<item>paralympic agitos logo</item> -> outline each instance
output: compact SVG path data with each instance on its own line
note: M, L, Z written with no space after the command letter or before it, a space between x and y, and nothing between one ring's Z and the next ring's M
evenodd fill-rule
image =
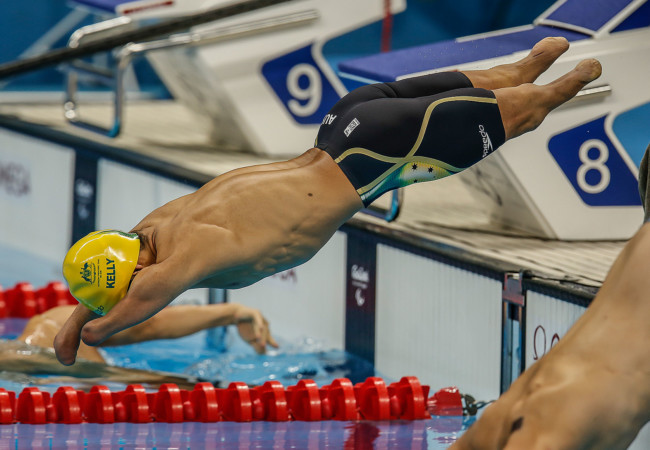
M81 269L80 274L83 280L90 284L99 286L101 283L101 278L103 271L99 269L99 259L96 264L92 262L85 262ZM105 288L110 289L115 288L116 274L116 270L115 261L109 258L105 258L105 263L106 267L105 274Z
M28 195L31 191L31 176L28 168L20 164L11 162L7 163L0 162L0 187L9 194L18 197Z

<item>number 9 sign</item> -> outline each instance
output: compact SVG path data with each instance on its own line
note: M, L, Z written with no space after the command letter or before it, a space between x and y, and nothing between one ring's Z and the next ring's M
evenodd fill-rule
M278 98L295 121L301 124L320 124L324 116L340 97L319 66L312 55L313 45L310 45L269 61L262 66L262 74Z
M313 66L305 63L301 63L292 67L288 74L286 83L289 94L293 97L287 103L288 108L294 115L304 117L313 115L317 111L322 99L322 85L321 76L318 70ZM308 82L304 88L300 86L300 82L301 78L305 78ZM299 100L306 101L303 105Z

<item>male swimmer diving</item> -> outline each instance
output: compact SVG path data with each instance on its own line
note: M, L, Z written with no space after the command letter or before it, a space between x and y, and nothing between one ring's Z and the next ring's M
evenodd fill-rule
M81 338L88 345L99 345L115 333L141 323L161 310L183 291L195 287L239 288L309 260L346 220L384 192L416 182L433 180L456 173L483 159L506 141L536 128L550 111L572 98L587 84L600 76L601 66L595 59L582 60L572 71L544 86L531 83L570 47L565 38L547 38L537 43L526 57L517 62L484 70L433 74L394 82L361 87L338 101L319 130L315 147L292 160L237 169L215 178L195 192L172 201L148 214L128 235L110 231L110 243L101 243L107 233L90 234L74 245L66 257L64 271L73 294L83 305L79 305L55 338L56 355L63 364L73 364ZM84 283L96 283L86 288Z

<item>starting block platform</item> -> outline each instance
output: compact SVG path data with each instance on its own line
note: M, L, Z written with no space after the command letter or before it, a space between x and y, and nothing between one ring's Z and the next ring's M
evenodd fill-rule
M643 216L637 186L638 168L645 149L650 142L650 133L644 124L650 120L650 91L644 88L650 64L646 56L650 50L650 2L630 0L604 1L568 0L558 2L529 25L351 60L339 65L339 75L363 82L384 82L441 71L484 69L523 58L536 42L547 36L562 36L571 42L571 47L536 83L544 84L571 70L581 59L596 57L603 65L603 75L588 86L573 100L553 111L538 129L505 144L499 151L468 171L463 177L473 193L489 206L493 220L507 227L523 230L543 238L570 240L626 239L636 231Z
M491 33L489 37L460 39L452 41L446 41L390 52L386 54L379 54L343 62L339 64L339 72L341 76L368 82L388 82L419 74L430 73L436 69L453 67L486 59L507 56L530 49L538 41L549 36L562 36L571 42L586 39L585 35L569 30L560 30L546 26L526 26L497 33Z

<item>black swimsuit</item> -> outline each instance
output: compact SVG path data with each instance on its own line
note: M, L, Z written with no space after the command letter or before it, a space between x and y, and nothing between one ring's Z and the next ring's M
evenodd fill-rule
M505 142L505 133L493 91L473 87L468 78L460 72L445 72L392 82L364 86L353 91L338 101L322 121L315 146L329 153L353 185L366 206L387 191L418 182L434 180L462 171L488 155Z

